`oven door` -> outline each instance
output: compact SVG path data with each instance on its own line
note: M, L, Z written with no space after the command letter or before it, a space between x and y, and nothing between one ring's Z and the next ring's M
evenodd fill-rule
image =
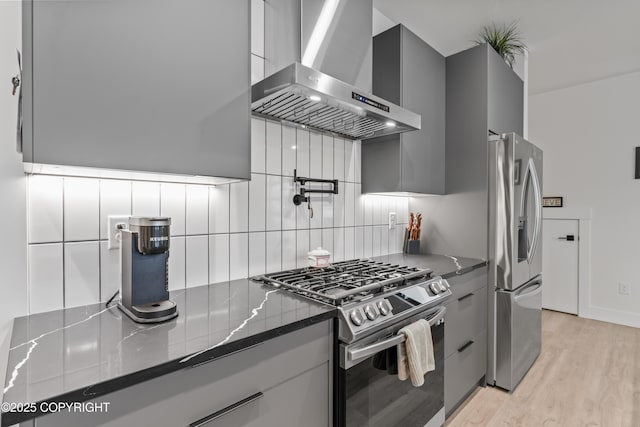
M337 426L377 426L381 427L404 426L441 426L444 422L444 314L447 308L439 306L395 324L376 336L347 345L340 344L340 365L338 373L336 394ZM397 375L381 369L379 361L390 348L391 352L404 338L403 334L397 335L400 328L421 318L428 320L431 325L436 370L426 374L424 386L414 387L410 380L400 381Z

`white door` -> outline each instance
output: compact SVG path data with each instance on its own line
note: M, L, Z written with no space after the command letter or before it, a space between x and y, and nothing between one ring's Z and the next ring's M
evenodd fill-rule
M578 236L579 226L578 220L566 219L545 219L543 229L543 273L544 283L542 297L542 304L543 308L574 314L578 314L578 285L579 253Z

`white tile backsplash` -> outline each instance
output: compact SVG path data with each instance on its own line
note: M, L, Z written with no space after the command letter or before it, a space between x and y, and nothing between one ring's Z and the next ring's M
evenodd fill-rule
M48 176L36 175L30 177L28 185L28 237L29 243L52 242L59 242L63 240L63 178Z
M333 238L333 261L343 261L345 258L345 228L341 227L334 229Z
M99 289L100 285L99 250L99 242L95 241L93 242L83 242L65 243L64 248L64 304L65 308L91 304L99 301L100 295Z
M296 219L297 209L293 202L293 198L296 193L296 186L291 177L282 177L282 230L292 230L296 228Z
M249 195L248 193L249 189L248 182L241 182L230 184L230 223L229 230L231 233L242 232L248 232L248 221L249 213L248 209L249 201Z
M266 229L270 231L275 230L280 230L282 227L282 176L267 175L266 178Z
M229 280L229 234L210 235L209 243L210 247L209 258L209 274L211 283L217 283L227 281Z
M229 233L230 215L230 184L213 187L210 187L209 192L209 231L211 234L224 233Z
M266 134L265 130L266 128L266 120L252 117L251 122L251 171L257 173L266 173L266 144L265 140Z
M249 254L248 241L248 233L239 233L235 234L231 234L230 237L229 253L230 261L230 280L240 279L248 277L248 265L249 263L248 258Z
M249 184L249 231L264 231L266 228L266 175L253 173L251 182Z
M293 176L294 170L297 166L297 153L296 130L295 128L284 125L282 127L282 175L287 176Z
M344 139L340 138L334 138L334 150L333 173L333 179L337 179L340 181L345 181L345 143Z
M309 233L309 250L313 250L319 247L322 247L322 229L311 229Z
M342 230L344 230L344 257L346 260L355 259L355 227L346 227Z
M186 242L185 237L181 236L179 237L172 237L170 241L170 254L168 263L169 283L169 291L184 289L186 285Z
M334 251L334 247L333 242L334 242L334 238L333 234L334 232L333 228L325 228L323 229L322 230L322 247L328 251L333 255ZM333 256L332 259L333 261Z
M277 272L282 270L282 233L283 232L279 231L266 232L266 272Z
M208 236L186 236L185 241L186 288L203 285L209 283L208 272L209 274L209 241Z
M185 184L161 183L161 192L160 215L171 217L171 223L170 230L172 236L179 235L185 235L186 225L186 188Z
M64 241L99 240L99 180L82 178L64 178Z
M186 235L192 235L209 234L209 190L208 186L200 185L186 185Z
M128 181L114 180L100 180L100 239L104 239L108 238L108 215L131 215L131 194L132 182Z
M249 275L250 277L266 273L266 233L262 232L258 232L256 233L249 233Z
M309 155L309 177L314 178L322 178L322 165L323 157L322 134L314 132L310 132Z
M105 302L117 291L120 289L121 278L120 261L120 253L118 249L108 249L108 243L106 240L100 242L100 301ZM170 260L173 255L175 240L171 238L171 251ZM184 251L184 242L182 246Z
M28 255L29 285L29 309L30 313L35 313L49 311L59 309L63 307L64 299L63 278L64 274L63 267L63 243L56 243L54 244L35 244L29 245Z
M307 254L309 251L309 230L300 230L296 232L296 264L297 268L301 268L307 266Z
M298 176L306 177L310 177L310 149L309 145L310 141L310 135L309 131L301 129L296 129L296 167Z
M290 230L288 231L282 231L282 269L285 270L296 268L297 245L296 242L296 230Z
M264 0L251 0L251 53L257 55L264 57L264 9L265 7Z
M172 218L169 266L169 288L173 290L305 266L307 250L320 246L330 251L335 261L399 251L408 214L408 197L361 196L360 172L361 144L286 126L252 117L252 181L215 186L100 179L84 179L37 176L29 176L29 293L31 312L51 310L73 305L105 301L120 287L120 251L107 249L107 219L109 215L164 215ZM292 178L294 167L301 174L314 178L339 179L339 195L312 195L311 200L314 216L310 218L306 203L296 208L292 200L298 189ZM391 210L397 213L398 227L388 230L387 215Z
M270 121L266 121L266 173L277 175L282 175L282 126L278 123Z
M264 58L258 56L251 53L251 83L252 85L264 79L264 70L265 62Z
M344 143L345 161L344 159L345 175L345 181L352 182L356 182L355 175L355 157L353 152L354 148L354 143L350 140L345 140Z
M158 216L160 212L160 183L135 181L132 184L132 214L135 216Z

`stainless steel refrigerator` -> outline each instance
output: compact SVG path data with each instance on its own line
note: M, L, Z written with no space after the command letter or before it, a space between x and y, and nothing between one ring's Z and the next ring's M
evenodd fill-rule
M519 383L540 354L541 342L542 276L542 180L543 154L541 149L514 133L490 137L489 146L489 307L489 343L487 383L512 391Z

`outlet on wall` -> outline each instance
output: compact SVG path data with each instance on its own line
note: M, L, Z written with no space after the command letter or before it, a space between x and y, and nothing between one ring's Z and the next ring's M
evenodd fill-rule
M618 285L618 293L621 295L630 295L629 286L627 283L623 282L619 282Z
M121 237L120 232L123 226L128 227L129 215L108 215L108 229L109 233L108 238L108 249L118 249L120 246Z
M389 228L389 229L393 229L397 224L397 217L396 212L389 212L388 224Z

